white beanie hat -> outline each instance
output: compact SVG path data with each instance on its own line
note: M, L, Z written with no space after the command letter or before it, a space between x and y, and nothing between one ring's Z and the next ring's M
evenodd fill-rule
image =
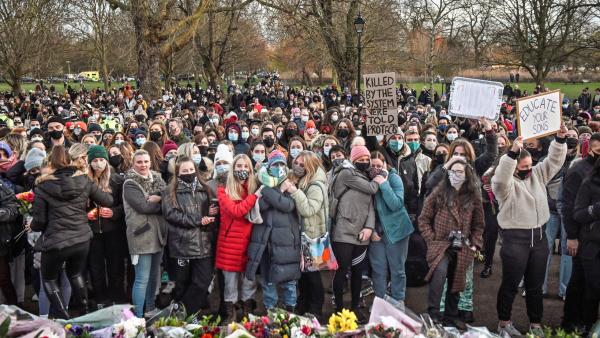
M214 157L214 161L215 165L218 161L225 161L232 165L233 161L233 155L228 146L224 144L220 144L219 146L218 144L217 150Z

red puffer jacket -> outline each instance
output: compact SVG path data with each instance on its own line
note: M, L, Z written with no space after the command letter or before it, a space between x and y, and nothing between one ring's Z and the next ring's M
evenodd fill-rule
M248 260L247 255L247 251L252 231L252 224L244 217L254 205L257 199L255 194L248 195L245 193L241 201L233 201L226 193L224 187L218 187L217 191L220 210L220 226L217 244L216 259L216 268L226 271L233 272L244 272Z

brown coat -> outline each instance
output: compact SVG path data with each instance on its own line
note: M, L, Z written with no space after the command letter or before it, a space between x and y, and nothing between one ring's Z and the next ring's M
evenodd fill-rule
M480 198L466 206L461 208L455 203L444 201L436 197L437 194L433 193L426 199L420 216L418 220L419 228L423 237L427 243L427 259L430 269L426 277L426 281L430 279L437 266L444 256L451 243L449 239L450 232L453 230L460 230L466 238L468 238L471 244L479 248L482 248L482 237L484 226L484 220L482 204ZM473 262L474 252L470 249L463 245L463 248L458 251L456 268L451 292L459 292L464 290L466 282L466 271L469 265Z

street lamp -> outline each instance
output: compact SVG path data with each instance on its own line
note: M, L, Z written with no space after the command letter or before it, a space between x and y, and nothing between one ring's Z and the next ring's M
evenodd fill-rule
M357 85L358 93L360 96L361 92L361 52L362 48L361 43L361 37L364 30L365 21L362 17L360 13L359 13L354 22L355 30L357 34L358 38L358 47L357 45L358 53L358 67Z

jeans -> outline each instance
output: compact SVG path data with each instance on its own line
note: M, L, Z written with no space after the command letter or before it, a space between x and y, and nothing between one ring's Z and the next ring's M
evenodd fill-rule
M458 318L458 310L459 292L451 293L452 286L457 260L456 253L451 251L447 251L442 259L435 268L430 280L428 292L428 314L435 320L441 319L440 303L442 296L444 293L444 284L447 278L449 284L445 294L445 302L444 317L449 318Z
M296 307L297 293L296 288L297 282L293 281L282 283L277 284L271 283L267 283L262 280L263 296L263 303L266 310L270 310L276 307L278 302L278 292L277 290L279 286L283 291L282 295L283 301L283 305L287 307Z
M318 317L322 315L322 309L323 307L325 294L320 271L315 271L313 272L303 272L298 283L298 291L299 293L297 301L297 313L301 315L305 314L307 312L312 314Z
M192 314L209 307L208 296L208 290L212 280L213 274L212 258L205 258L203 259L175 259L176 264L172 268L175 280L174 299L183 303L188 313Z
M500 321L509 321L511 317L512 306L521 280L524 276L526 295L526 307L530 323L540 324L543 314L543 298L542 289L548 253L548 247L544 229L540 227L535 229L507 229L502 231L503 245L500 252L502 260L502 279L497 298L497 313Z
M254 298L256 293L256 289L257 287L255 282L251 281L244 277L243 273L237 272L222 271L223 275L224 283L224 301L226 302L237 303L240 299L238 290L241 283L241 300L246 301Z
M384 233L380 241L371 241L369 248L369 258L372 270L371 275L376 296L380 298L384 298L386 294L387 288L388 275L390 276L391 286L391 297L399 302L405 300L406 282L406 276L405 265L408 252L409 240L409 236L393 244L390 243Z
M51 307L51 304L46 294L44 286L43 288L42 286L39 290L38 300L39 298L38 304L39 316L45 316L56 317L57 311ZM64 270L63 269L59 276L59 280L61 291L61 295L63 303L67 309L71 296L71 286ZM38 271L38 275L40 275L41 280L41 273Z
M141 318L144 314L144 304L146 307L146 311L150 311L154 310L155 306L156 289L158 285L158 277L160 270L160 265L162 258L162 252L151 254L141 254L135 267L135 278L132 290L133 303L136 316Z
M94 297L97 303L107 303L114 302L118 303L124 300L125 296L124 289L125 266L124 261L127 244L125 234L119 230L102 233L96 233L91 240L89 258L89 270L94 293Z
M567 288L571 274L572 268L572 258L568 254L566 240L566 232L562 221L561 215L558 213L550 211L550 218L546 226L546 234L548 241L549 252L551 252L554 245L554 241L560 228L561 235L560 239L561 253L559 276L559 288L558 293L559 297L564 297L566 293ZM547 282L553 254L548 254L546 273L543 286L543 293L547 294Z

